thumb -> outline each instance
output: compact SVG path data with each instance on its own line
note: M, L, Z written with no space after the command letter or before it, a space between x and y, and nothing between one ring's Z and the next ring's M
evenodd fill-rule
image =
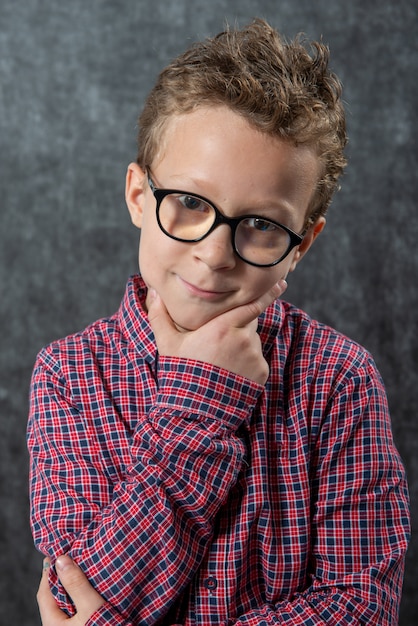
M68 555L59 556L56 562L56 570L60 580L66 591L72 599L79 617L87 621L91 615L103 605L105 601L99 593L94 589L81 569Z
M44 559L42 576L36 596L42 623L43 626L51 626L52 623L55 626L62 623L66 617L59 608L52 593L51 593L48 580L49 576L50 561L49 557Z

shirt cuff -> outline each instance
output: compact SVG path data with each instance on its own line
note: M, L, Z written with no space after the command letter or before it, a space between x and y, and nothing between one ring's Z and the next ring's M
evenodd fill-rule
M220 421L227 427L236 430L244 421L248 426L253 411L259 397L265 387L249 379L233 373L228 370L200 361L175 357L160 357L158 371L158 388L157 403L172 410L208 416Z

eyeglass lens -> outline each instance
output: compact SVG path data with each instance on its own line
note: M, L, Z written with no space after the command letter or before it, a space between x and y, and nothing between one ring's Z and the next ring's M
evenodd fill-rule
M159 219L162 227L167 234L184 241L195 241L203 238L211 229L216 219L216 212L213 206L199 197L187 194L173 194L165 195L161 201L159 209ZM277 224L261 217L245 217L239 222L235 232L235 247L240 256L245 260L258 265L268 265L274 263L286 253L291 243L289 234Z

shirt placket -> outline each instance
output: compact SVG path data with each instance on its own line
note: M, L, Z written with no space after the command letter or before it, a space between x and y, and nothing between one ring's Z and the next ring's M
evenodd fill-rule
M228 617L228 611L230 604L230 591L228 581L228 570L234 557L229 553L229 546L227 541L218 542L213 543L207 559L200 569L194 581L194 597L193 618L190 623L206 626L216 624L218 625L227 621Z
M203 626L208 626L214 624L218 624L226 619L224 606L225 600L224 593L224 582L219 573L215 568L209 564L209 568L204 568L195 581L195 585L193 619L188 623L199 624Z

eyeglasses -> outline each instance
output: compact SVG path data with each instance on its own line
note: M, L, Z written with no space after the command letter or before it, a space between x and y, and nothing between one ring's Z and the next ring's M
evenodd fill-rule
M207 199L200 195L174 189L163 189L157 188L148 173L148 183L156 201L156 215L159 228L169 237L180 242L198 242L204 239L220 224L230 225L232 246L238 257L250 265L262 267L274 266L283 260L295 246L300 245L306 232L298 234L282 224L258 215L246 215L236 218L230 218L223 215L215 205Z

